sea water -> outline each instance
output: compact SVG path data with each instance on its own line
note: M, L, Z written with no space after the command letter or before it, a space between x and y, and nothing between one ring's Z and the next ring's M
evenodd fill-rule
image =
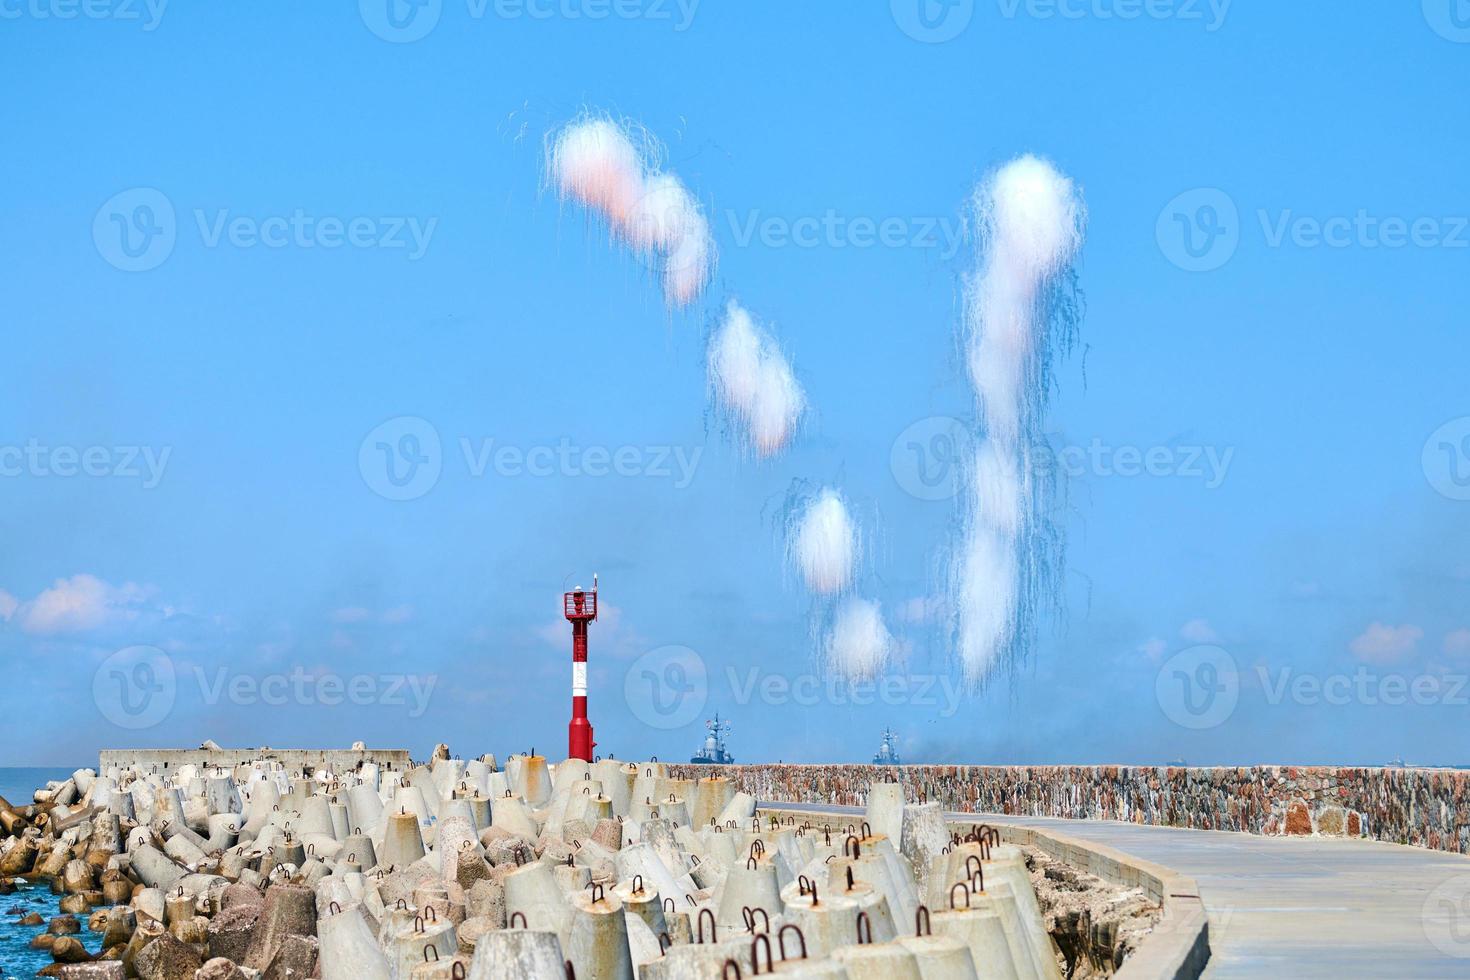
M0 895L0 975L7 980L32 979L40 969L53 962L48 951L31 949L29 945L34 937L45 932L50 920L60 914L59 905L62 896L53 894L47 885L18 882L17 892L10 895ZM90 953L97 953L100 938L86 928L87 917L78 915L83 930L73 937L81 941ZM19 926L19 919L33 912L40 914L44 922L35 926Z
M48 781L66 780L78 767L66 768L50 767L32 768L10 768L0 767L0 797L4 797L12 806L21 807L32 804L35 791L44 787Z
M34 977L37 971L53 962L48 952L30 949L29 944L35 936L45 931L47 923L59 913L60 896L53 894L47 885L22 882L13 895L0 895L0 976L8 980ZM74 768L0 768L0 795L17 807L32 804L35 790L44 787L48 781L65 780ZM79 916L84 929L76 937L92 952L97 952L97 938L87 931L84 916ZM38 926L20 926L17 920L32 912L39 913L46 922Z

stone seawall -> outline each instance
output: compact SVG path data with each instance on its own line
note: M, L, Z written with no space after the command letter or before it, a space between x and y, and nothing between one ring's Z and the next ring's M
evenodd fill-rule
M399 749L218 749L110 749L101 751L99 757L100 773L112 767L133 767L146 772L166 772L187 764L203 767L229 768L261 759L276 760L291 769L305 766L328 767L340 772L352 769L362 762L372 762L386 768L405 769L410 766L410 752Z
M1360 837L1470 854L1470 772L1434 769L1304 767L1185 768L1106 766L1039 767L800 765L714 766L670 765L670 770L684 779L724 774L761 801L865 806L868 784L889 774L900 779L909 799L937 801L947 810L1080 819L1100 819L1196 829L1237 831L1266 835L1312 835Z

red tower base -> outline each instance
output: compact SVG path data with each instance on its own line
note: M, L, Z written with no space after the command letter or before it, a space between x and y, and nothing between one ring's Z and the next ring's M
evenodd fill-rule
M574 697L574 716L569 724L569 748L568 757L592 762L594 758L593 752L595 744L592 725L586 716L586 696Z
M580 759L589 762L593 761L593 749L595 745L592 726L587 719L573 719L569 725L569 758Z

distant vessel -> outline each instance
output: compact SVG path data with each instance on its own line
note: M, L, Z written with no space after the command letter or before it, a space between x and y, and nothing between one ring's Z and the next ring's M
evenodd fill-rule
M726 749L725 737L731 729L729 722L722 722L716 712L714 719L706 722L707 734L704 741L691 760L691 764L714 765L732 765L734 760Z
M897 766L902 764L897 749L897 735L891 729L885 728L882 737L881 747L873 759L873 764L880 766Z

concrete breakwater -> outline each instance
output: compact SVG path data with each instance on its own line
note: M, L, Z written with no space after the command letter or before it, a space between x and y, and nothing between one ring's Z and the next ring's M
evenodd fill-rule
M64 915L22 919L54 961L40 973L69 980L547 980L705 980L776 971L792 977L1059 980L1062 952L1048 931L1023 852L994 835L948 827L938 804L907 801L897 783L878 786L860 826L757 815L755 801L721 773L697 780L679 779L658 763L549 761L536 755L460 760L441 745L429 763L396 769L361 760L349 768L287 767L279 758L255 758L228 768L150 761L75 772L36 791L32 805L0 804L0 892L20 878L50 883Z
M1224 830L1266 835L1311 835L1360 837L1460 853L1470 853L1470 772L1441 769L1260 766L1204 768L1105 766L984 767L980 766L755 765L720 767L679 765L669 769L684 778L702 778L718 771L761 801L864 806L869 785L889 775L899 780L909 797L937 802L946 810L1128 822L1206 830Z
M146 774L159 774L177 770L183 766L211 768L232 768L260 762L273 762L288 770L303 771L309 768L336 771L353 770L367 762L384 769L406 769L411 767L410 752L400 749L292 749L203 747L196 749L110 749L99 752L99 773L117 769Z

